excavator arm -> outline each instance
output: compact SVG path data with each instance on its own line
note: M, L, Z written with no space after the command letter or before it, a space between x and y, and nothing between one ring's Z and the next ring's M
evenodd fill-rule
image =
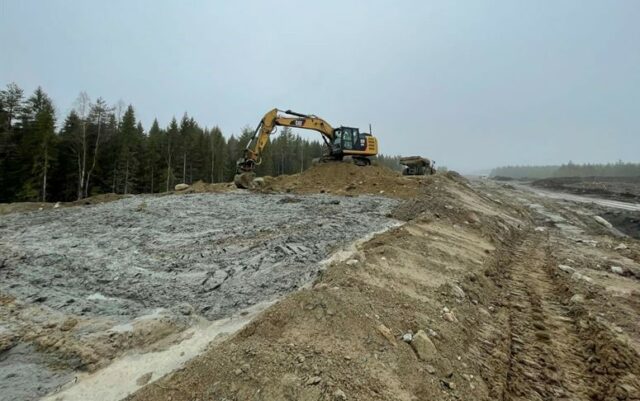
M245 148L243 156L237 163L237 174L249 173L254 171L256 166L261 163L261 155L269 139L269 136L275 132L277 126L282 126L305 129L314 130L321 133L325 142L329 142L333 139L334 131L333 127L328 123L317 116L298 113L288 110L279 115L280 110L274 109L266 113L258 125L253 136Z
M265 147L278 126L313 130L320 133L327 146L326 153L322 155L321 161L341 161L348 156L356 165L365 166L372 164L369 157L377 155L378 151L377 139L369 133L360 133L358 128L342 126L334 129L328 122L314 115L297 113L290 110L284 111L272 109L263 116L245 149L242 157L238 160L234 182L240 188L253 188L255 184L254 178L256 166L261 164L261 158Z

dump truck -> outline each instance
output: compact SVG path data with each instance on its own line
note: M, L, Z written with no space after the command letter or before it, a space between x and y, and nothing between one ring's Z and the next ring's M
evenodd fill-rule
M402 175L431 175L436 173L435 165L435 161L431 161L430 159L419 156L412 156L408 157L403 157L399 159L399 162L403 167Z

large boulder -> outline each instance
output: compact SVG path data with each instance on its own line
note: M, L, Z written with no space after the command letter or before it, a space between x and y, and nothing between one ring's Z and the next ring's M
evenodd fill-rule
M412 338L411 345L414 350L419 358L424 361L428 361L433 360L437 356L438 352L435 346L428 336L423 330L419 330Z

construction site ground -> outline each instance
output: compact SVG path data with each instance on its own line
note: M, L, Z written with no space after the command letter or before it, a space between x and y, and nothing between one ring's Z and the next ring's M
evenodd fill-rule
M528 188L486 180L470 181L454 173L408 178L380 167L338 165L321 165L295 176L269 178L255 191L237 191L226 185L204 185L170 196L133 196L107 203L12 213L0 217L0 399L95 400L550 400L640 400L640 242L602 217L614 207L545 196Z

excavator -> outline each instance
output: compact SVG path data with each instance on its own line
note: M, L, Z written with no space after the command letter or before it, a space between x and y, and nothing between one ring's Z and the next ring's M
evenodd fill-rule
M288 110L284 111L274 108L265 114L258 125L244 151L243 157L238 160L234 182L238 188L250 188L255 175L254 171L261 162L261 155L270 137L276 130L278 126L314 130L321 134L326 146L320 161L342 161L348 158L357 165L366 166L371 164L369 157L377 155L378 151L377 139L369 133L362 132L357 128L340 126L334 129L328 122L314 115L302 114Z

